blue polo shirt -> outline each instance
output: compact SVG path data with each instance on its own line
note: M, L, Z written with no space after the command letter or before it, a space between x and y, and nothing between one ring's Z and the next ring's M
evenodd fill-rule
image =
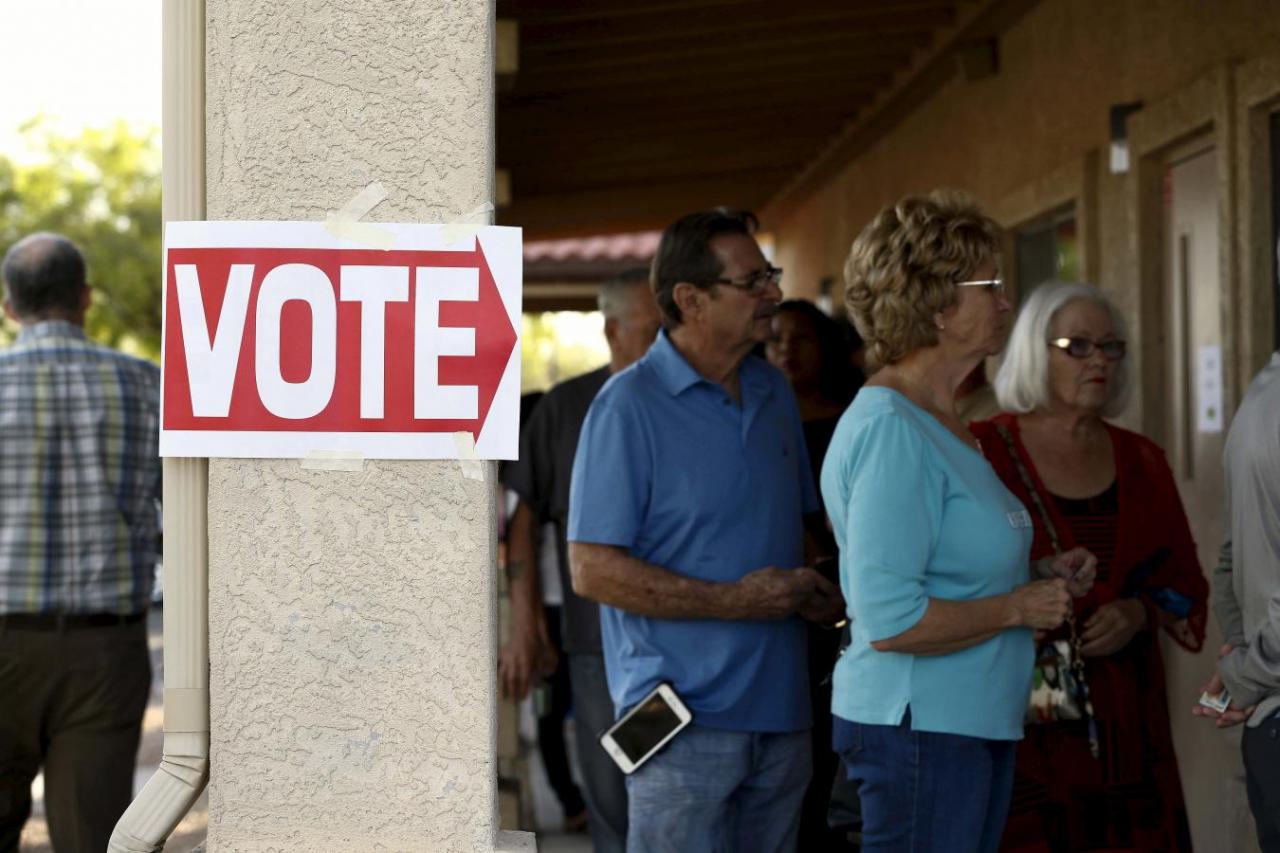
M833 680L833 713L838 717L855 723L897 726L910 708L912 729L998 740L1020 739L1034 662L1032 631L1022 628L1004 630L984 642L951 654L925 655L876 651L870 643L899 635L919 622L931 598L960 601L1005 594L1028 581L1032 523L1029 512L1004 485L981 453L897 391L882 387L864 387L838 424L823 465L822 488L840 552L841 583L851 616L852 642L836 664Z
M766 565L787 568L803 566L803 515L818 510L795 397L781 374L758 358L748 357L739 368L742 396L741 407L719 385L705 379L680 355L663 331L643 359L610 379L593 402L581 431L571 482L568 540L621 547L631 555L686 577L728 583ZM621 713L661 682L670 682L702 726L738 731L789 732L810 727L806 626L799 616L773 621L657 620L602 605L601 618L607 677L615 708Z

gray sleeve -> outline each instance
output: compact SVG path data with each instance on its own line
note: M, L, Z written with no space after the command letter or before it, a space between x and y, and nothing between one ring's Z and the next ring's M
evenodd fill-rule
M1232 540L1228 537L1220 547L1217 563L1212 573L1211 596L1212 609L1217 619L1225 641L1238 648L1245 645L1245 639L1241 609L1236 599L1233 584L1233 563Z
M1268 601L1266 622L1248 646L1238 646L1219 662L1219 671L1226 686L1231 692L1233 703L1242 708L1256 704L1269 695L1280 692L1280 590Z

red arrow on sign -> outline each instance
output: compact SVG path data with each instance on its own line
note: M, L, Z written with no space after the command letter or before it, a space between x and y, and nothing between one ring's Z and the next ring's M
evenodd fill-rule
M173 248L167 254L164 427L168 430L216 431L415 432L467 432L479 437L518 338L478 240L473 251L405 251L255 248Z

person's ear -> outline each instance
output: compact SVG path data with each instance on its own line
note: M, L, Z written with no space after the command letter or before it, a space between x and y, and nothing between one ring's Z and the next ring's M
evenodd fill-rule
M82 313L88 310L92 303L92 291L90 285L86 283L82 288L80 299L80 309Z
M3 304L4 313L9 319L16 323L20 323L21 322L18 316L14 310L11 302L7 297Z
M699 315L706 295L704 290L692 284L683 282L676 285L673 291L673 298L680 311L681 317L685 320Z
M617 331L619 326L619 319L612 317L606 317L604 323L604 332L607 342L612 345L616 342Z

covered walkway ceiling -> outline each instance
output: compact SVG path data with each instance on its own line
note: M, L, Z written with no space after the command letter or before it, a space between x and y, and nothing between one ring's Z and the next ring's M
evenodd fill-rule
M497 166L509 174L512 202L498 212L498 221L525 227L527 240L660 228L680 213L718 203L758 209L785 204L797 191L825 180L889 125L957 72L957 52L987 42L1033 4L1034 0L574 0L497 0L497 17L519 23L519 69L512 78L499 80L497 100Z

